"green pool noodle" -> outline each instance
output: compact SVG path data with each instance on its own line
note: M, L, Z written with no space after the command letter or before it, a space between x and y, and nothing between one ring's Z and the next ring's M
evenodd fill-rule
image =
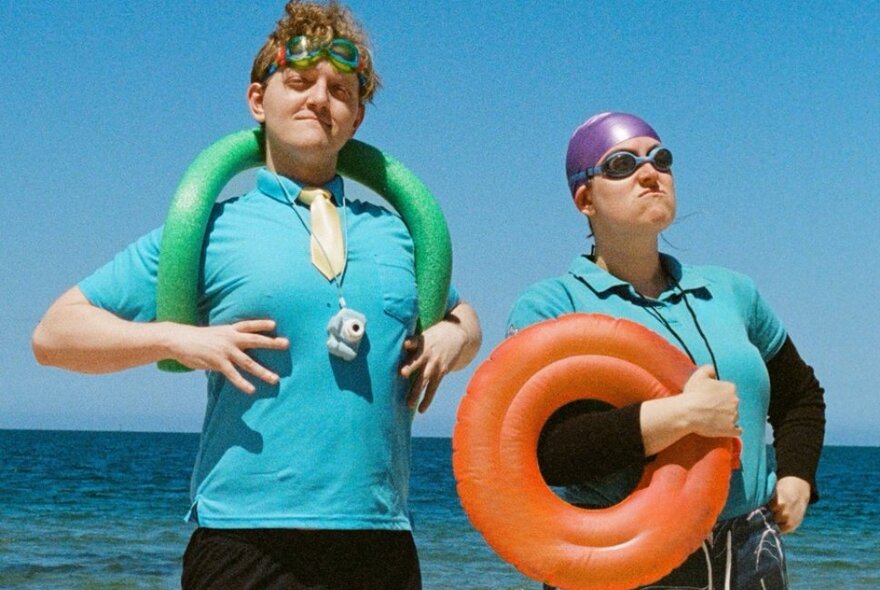
M248 129L233 133L214 143L197 156L185 173L172 200L163 230L157 280L157 320L197 325L198 278L202 247L209 218L216 199L227 183L239 172L264 164L262 132L258 129ZM387 201L401 216L413 239L416 279L419 296L419 313L418 328L421 332L444 318L452 270L452 249L448 227L439 205L425 185L400 162L378 149L352 138L343 148L338 155L337 172L371 189ZM182 373L191 370L171 358L158 362L160 370Z

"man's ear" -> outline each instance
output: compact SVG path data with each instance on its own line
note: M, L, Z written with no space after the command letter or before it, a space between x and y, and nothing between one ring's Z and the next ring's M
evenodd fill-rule
M363 121L365 114L365 106L361 103L359 106L359 111L353 126L352 135L353 136Z
M254 82L249 85L246 92L246 97L250 111L254 119L259 123L265 123L265 114L263 108L263 100L265 92L265 86L262 84Z
M582 183L576 190L573 196L575 204L579 211L588 216L591 216L595 211L593 204L591 192L589 189L588 183Z

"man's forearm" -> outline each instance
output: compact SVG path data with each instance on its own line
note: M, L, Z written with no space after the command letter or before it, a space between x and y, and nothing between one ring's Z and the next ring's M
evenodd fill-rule
M165 324L139 323L124 320L105 310L93 306L75 286L65 293L50 307L34 332L32 342L35 357L39 363L85 373L108 373L154 362L168 357L168 352Z
M451 370L460 370L466 367L474 358L479 350L482 340L482 335L478 318L475 311L472 306L466 303L462 302L450 311L446 316L443 321L448 321L457 325L465 333L465 341L457 358Z

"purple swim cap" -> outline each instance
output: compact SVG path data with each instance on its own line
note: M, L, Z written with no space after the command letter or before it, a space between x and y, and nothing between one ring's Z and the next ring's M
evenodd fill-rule
M572 176L596 165L601 157L608 149L621 142L635 137L648 136L660 141L659 137L652 127L640 118L630 114L615 112L604 112L592 116L575 130L569 142L566 160L566 174L572 194L579 182L575 186L572 182Z

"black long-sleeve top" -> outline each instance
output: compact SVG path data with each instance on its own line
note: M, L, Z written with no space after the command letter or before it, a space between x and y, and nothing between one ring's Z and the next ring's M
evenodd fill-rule
M625 468L644 464L647 460L640 427L641 403L605 411L597 411L593 402L585 400L569 404L554 413L543 428L538 445L538 461L543 476L550 486L572 485L598 479ZM815 376L812 368L803 361L790 338L786 339L778 353L766 363L771 387L768 419L773 429L777 464L777 477L796 476L811 484L811 503L819 499L816 483L816 472L824 438L825 424L824 391Z

